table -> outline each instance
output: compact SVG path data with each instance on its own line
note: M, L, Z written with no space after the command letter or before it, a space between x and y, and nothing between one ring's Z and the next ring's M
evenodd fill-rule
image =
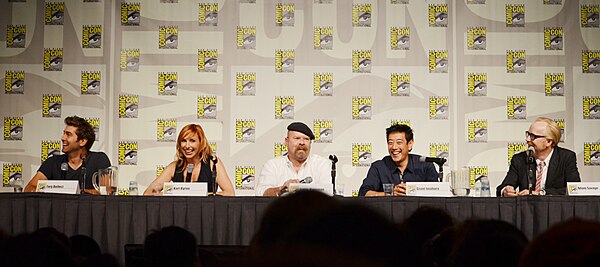
M253 235L259 226L264 211L275 198L263 197L190 197L111 196L72 195L33 193L2 193L0 197L0 228L12 235L33 231L42 227L53 227L69 236L76 234L83 234L93 237L100 245L102 251L110 253L124 260L124 244L142 244L146 235L152 230L171 225L181 226L194 234L200 245L248 245ZM431 206L444 209L459 222L475 217L504 220L511 223L523 231L530 240L553 224L575 217L596 221L600 221L600 197L545 196L541 197L527 196L512 198L482 198L460 197L441 198L415 197L339 198L343 202L361 203L377 210L395 222L401 222L420 206Z

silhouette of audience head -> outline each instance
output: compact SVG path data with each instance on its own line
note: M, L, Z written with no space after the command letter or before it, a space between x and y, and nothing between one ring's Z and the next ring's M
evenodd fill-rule
M526 249L521 258L519 266L537 267L538 266L598 266L598 262L600 258L600 223L592 221L588 221L576 218L560 223L549 228L543 233L536 237Z
M521 255L528 243L527 237L517 228L513 225L507 222L499 220L467 220L456 228L454 245L449 256L449 266L473 267L478 266L500 267L517 266Z
M101 250L97 242L92 238L88 236L84 235L74 235L70 237L71 249L71 254L75 264L80 264L84 262L89 258L95 257L101 255Z
M22 234L4 241L4 247L0 253L1 266L6 267L28 266L45 267L69 267L74 266L71 258L68 237L52 228L43 228L31 233Z
M146 262L146 266L153 267L167 267L171 266L176 267L190 267L197 266L199 263L198 255L196 249L196 239L192 233L178 226L169 226L149 234L146 238L144 244L144 257Z

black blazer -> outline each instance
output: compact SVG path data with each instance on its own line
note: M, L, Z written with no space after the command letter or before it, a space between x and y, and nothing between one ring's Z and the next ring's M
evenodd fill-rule
M577 168L576 155L573 151L556 146L554 149L549 165L545 185L545 190L547 195L566 195L566 182L580 182L580 176ZM510 185L519 191L523 190L528 188L527 171L528 166L526 160L526 150L513 156L511 160L510 166L506 176L501 184L497 188L497 196L501 196L501 190L506 186ZM533 172L535 176L535 168Z

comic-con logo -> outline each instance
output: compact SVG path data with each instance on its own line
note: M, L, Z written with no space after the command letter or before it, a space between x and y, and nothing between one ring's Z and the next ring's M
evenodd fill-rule
M476 182L484 178L487 178L489 173L488 168L487 166L470 166L469 169L470 186L473 188L474 187Z
M371 73L372 58L372 54L371 50L353 50L352 53L352 72L355 73Z
M295 64L295 50L276 50L275 53L275 68L276 72L283 73L292 73L294 72Z
M364 97L354 96L352 99L352 119L355 120L369 120L371 119L372 111L372 99L369 95L369 97Z
M199 49L198 52L198 72L217 72L218 62L218 51L215 49Z
M254 96L256 93L256 73L252 72L250 73L236 73L236 95L239 96Z
M314 27L314 31L313 36L314 36L313 43L314 49L319 50L332 50L333 48L333 27L329 26L327 27Z
M119 118L137 118L138 116L139 100L139 96L137 95L121 94L123 95L119 95Z
M584 165L587 166L600 166L600 143L593 143L587 142L585 143L584 144Z
M583 50L582 53L582 72L585 73L600 73L600 50L596 50L592 51L588 50Z
M352 13L352 25L355 27L371 27L372 8L371 4L353 4Z
M24 71L11 71L7 70L5 73L5 94L24 94L25 79L25 75Z
M18 141L22 140L23 136L23 117L4 117L4 140L11 140L13 141L18 140Z
M118 145L118 164L121 165L137 165L138 153L138 143L135 141L120 141Z
M217 3L199 3L199 11L198 20L199 26L217 26L218 24L218 13L219 9Z
M507 99L507 118L513 120L511 119L523 120L527 118L526 97L524 96L508 96Z
M176 119L157 119L157 141L160 142L175 142L177 137L176 135L177 129L177 123Z
M448 119L449 115L448 108L449 110L449 104L448 97L432 96L430 96L429 101L429 118L432 119Z
M358 167L356 166L358 166L362 167L371 165L372 157L372 146L370 143L362 144L354 143L356 144L352 144L352 166Z
M434 51L429 51L429 73L448 73L448 54L447 50L432 50Z
M46 2L45 8L44 19L45 25L63 25L64 23L64 8L65 10L64 2Z
M293 4L289 4L277 3L275 11L275 25L278 26L294 26L295 20L295 5Z
M514 155L527 150L528 146L526 142L509 142L507 146L507 164L510 165L511 160Z
M213 156L216 156L217 152L218 152L217 147L217 143L215 142L209 142L209 145L213 154Z
M390 78L391 80L390 88L391 96L410 96L410 73L392 73Z
M410 48L410 28L408 27L401 27L403 28L396 27L392 27L390 31L391 35L390 34L391 49L394 50L409 50Z
M121 5L121 25L124 26L139 26L140 24L141 16L141 12L140 3L127 3L123 2Z
M565 120L563 119L554 119L555 124L556 123L560 130L561 136L559 142L564 142L565 136Z
M468 96L486 96L487 94L487 73L468 73L467 78L467 92Z
M332 96L333 94L333 74L331 73L314 73L313 76L313 90L314 96Z
M598 96L584 96L583 99L583 119L600 119L600 97Z
M255 181L256 177L256 171L254 166L236 166L235 169L235 186L236 190L253 190L254 188Z
M599 20L599 5L596 4L592 5L587 5L583 4L585 5L581 5L581 12L580 10L581 16L581 27L584 28L596 28L600 27Z
M255 142L255 138L256 124L255 120L248 120L236 119L235 132L236 142L239 143L253 143Z
M543 0L543 4L546 5L560 5L562 4L562 0Z
M331 120L319 120L315 119L313 123L313 130L315 137L314 141L316 142L314 143L332 143L333 137L333 121Z
M100 25L83 25L82 28L82 48L101 48L102 40L101 35L102 37L102 26Z
M526 52L523 50L507 50L506 55L506 61L507 73L525 73L526 71Z
M92 126L95 136L95 140L99 140L100 138L100 119L98 118L85 118L86 121Z
M431 143L430 146L430 151L429 155L430 157L443 158L447 160L448 160L449 156L449 143ZM448 167L448 161L447 161L443 164Z
M295 101L294 97L286 96L278 96L276 97L275 98L275 119L293 119L294 117L294 105Z
M170 95L177 95L178 83L178 73L176 72L159 72L158 75L158 95L163 95L161 96Z
M11 184L11 182L16 180L17 179L22 179L22 174L23 170L22 165L21 163L4 163L3 166L3 179L2 186L5 187L9 187Z
M448 5L446 4L430 4L428 7L428 18L429 26L432 27L447 27L448 23Z
M61 141L55 141L43 140L41 143L41 162L43 165L43 162L47 160L49 158L55 156L60 155L61 151Z
M166 167L165 165L157 165L156 168L156 177L160 176L164 171Z
M26 34L26 26L24 25L9 25L7 26L6 47L9 48L24 48L25 46Z
M410 127L411 125L411 124L410 120L391 120L390 125L390 126L399 125L406 125Z
M486 45L486 31L487 33L486 27L469 27L467 30L467 49L470 50L486 50L487 46Z
M488 136L488 124L487 120L469 120L467 125L468 141L470 143L483 143L487 142Z
M138 49L129 49L125 50L121 50L120 55L120 71L125 72L138 72L139 70L140 56L140 50Z
M59 118L61 117L62 105L62 95L60 94L44 94L42 98L42 117L47 118Z
M200 119L216 119L217 115L217 97L215 96L199 96L197 99L197 118Z
M506 4L506 13L505 11L506 17L506 26L509 27L525 27L525 6L522 4Z
M80 90L82 95L99 95L100 93L101 81L101 75L100 71L82 71L81 74L81 85Z
M43 67L44 71L62 71L63 67L63 49L61 48L45 48L44 50L43 61L44 66Z
M545 95L548 96L564 96L564 73L545 73L544 88L545 86Z
M545 27L544 30L544 49L547 50L563 50L563 38L564 32L562 27Z
M274 145L274 157L284 156L284 157L288 155L288 149L286 145L284 143L276 142Z
M256 27L245 27L239 26L238 25L236 35L237 42L236 42L238 50L239 49L252 49L252 50L256 49Z
M177 49L178 47L178 27L176 26L160 26L159 29L159 33L158 48L161 49Z

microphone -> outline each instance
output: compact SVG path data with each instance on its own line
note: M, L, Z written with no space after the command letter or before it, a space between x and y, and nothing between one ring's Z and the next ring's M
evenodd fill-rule
M67 169L68 171L68 164L65 162L64 161L61 165L60 170L61 168L61 179L64 180L65 180Z
M192 179L192 173L194 168L194 164L192 163L188 163L186 167L187 171L187 178L189 178L190 183ZM185 182L185 179L184 180Z
M311 183L313 181L312 177L308 176L309 177L306 177L303 179L299 181L299 183L306 184Z
M83 182L83 186L81 188L81 192L79 193L83 194L87 192L85 192L86 182L86 169L85 165L86 161L86 157L80 155L80 159L82 160L81 171L82 169ZM62 170L62 165L61 168Z
M329 155L329 158L332 162L334 164L338 162L338 159L336 155L332 154L333 155Z
M532 164L535 160L533 156L535 150L534 149L532 146L529 146L526 152L527 158L527 162L530 164Z
M534 172L535 166L535 158L533 157L534 149L532 146L529 146L526 152L527 157L526 160L528 165L527 170L528 170L527 175L529 193L531 196L533 189L534 191L534 180L535 170Z
M445 158L427 157L421 156L419 159L420 162L431 162L436 163L440 165L443 165L447 160Z
M212 191L213 189L213 196L216 196L217 188L217 183L216 179L217 175L217 167L218 159L216 155L213 158L213 165L212 176L213 186Z
M338 161L338 159L336 155L332 154L330 156L329 154L329 159L330 159L332 163L331 170L331 174L333 189L333 194L336 195L336 191L335 187L336 183L336 164Z

